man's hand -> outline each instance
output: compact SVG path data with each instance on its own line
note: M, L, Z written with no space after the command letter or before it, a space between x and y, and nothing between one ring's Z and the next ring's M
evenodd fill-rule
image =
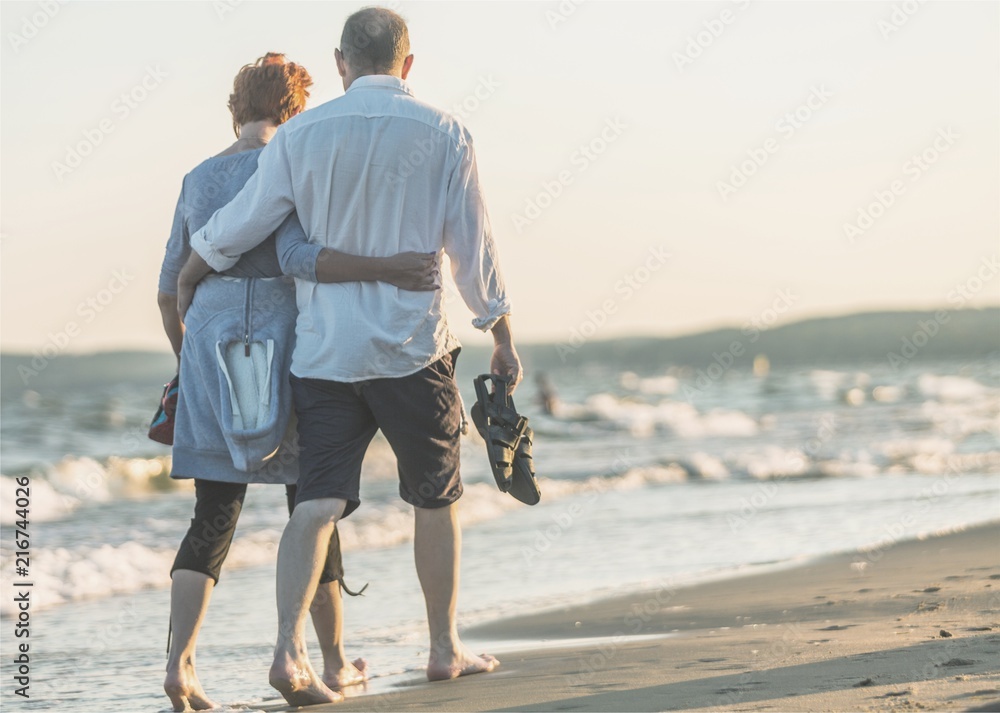
M491 373L509 377L510 381L508 388L508 393L512 394L523 378L523 372L521 363L514 345L510 325L510 315L505 315L493 326L492 331L495 342L495 346L491 361Z
M491 361L491 373L499 375L511 377L507 392L512 394L523 377L521 362L515 348L512 344L497 344L494 349Z
M383 281L405 290L414 291L432 291L440 289L440 277L437 253L404 252L384 259L385 265Z

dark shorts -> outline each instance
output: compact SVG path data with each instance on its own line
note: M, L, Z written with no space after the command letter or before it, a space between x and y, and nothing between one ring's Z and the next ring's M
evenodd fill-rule
M454 372L458 349L416 373L408 376L347 383L290 376L298 421L300 464L297 503L322 498L339 498L347 501L344 517L358 508L362 462L367 449L377 430L381 429L397 458L400 497L417 508L443 508L458 500L462 493L459 456L462 421L462 407Z
M195 479L196 496L194 516L176 555L170 574L179 569L201 572L218 582L223 564L228 554L245 497L246 484ZM335 528L330 540L327 558L321 573L321 583L342 581L344 572L338 531ZM286 486L286 497L289 513L293 510L296 494L296 485Z

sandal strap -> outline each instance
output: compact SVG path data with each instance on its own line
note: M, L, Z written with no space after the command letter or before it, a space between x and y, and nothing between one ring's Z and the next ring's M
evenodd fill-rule
M351 590L346 584L342 576L337 579L342 590L349 595L353 597L361 596L369 586L369 583L365 583L357 592Z

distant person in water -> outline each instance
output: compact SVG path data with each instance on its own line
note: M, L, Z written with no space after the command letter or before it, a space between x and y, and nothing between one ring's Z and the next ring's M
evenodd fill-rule
M294 706L337 700L308 662L304 637L306 612L337 521L359 507L361 464L370 441L380 428L397 457L400 495L415 511L415 562L426 605L430 637L427 678L436 680L489 671L498 665L493 656L472 654L459 639L456 620L460 549L457 503L463 490L458 469L462 411L454 369L460 346L446 323L442 293L403 293L384 283L335 286L296 281L300 312L291 373L303 461L296 506L283 535L278 556L278 638L269 681ZM262 153L258 170L237 197L192 237L192 245L213 267L224 269L236 256L253 248L295 212L313 242L371 257L405 249L447 253L459 292L475 317L473 325L495 336L491 371L508 377L511 391L521 379L521 366L511 337L510 306L478 175L472 137L456 118L417 99L406 80L413 62L406 24L397 13L381 8L366 8L348 17L335 56L346 94L289 121Z
M179 361L180 386L175 425L172 477L195 479L195 513L173 564L170 613L172 633L164 688L176 711L215 707L201 686L195 668L196 639L235 530L248 483L286 484L289 511L293 507L299 464L297 448L285 435L292 414L288 376L297 313L293 281L283 273L315 282L382 281L406 290L434 289L433 256L411 253L382 258L346 255L307 244L294 212L273 233L225 270L202 281L195 294L193 285L210 270L196 259L181 273L191 254L190 237L216 211L236 195L256 170L261 151L281 124L304 109L312 81L305 68L271 52L238 72L229 101L237 141L214 157L204 160L184 178L160 275L158 301L166 334ZM347 662L342 643L341 585L343 577L339 538L336 529L329 531L317 589L310 601L313 620L324 658L323 684L333 691L366 679L364 661ZM178 313L179 303L185 314L183 323Z
M550 416L554 415L558 404L558 397L554 386L546 373L540 371L536 378L536 383L538 391L538 401L545 414Z

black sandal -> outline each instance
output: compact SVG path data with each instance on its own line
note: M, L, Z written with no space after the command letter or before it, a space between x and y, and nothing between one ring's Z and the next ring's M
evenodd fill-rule
M528 505L536 505L540 500L540 491L536 477L532 457L533 431L530 427L525 426L524 432L516 450L513 468L512 484L509 493L518 500Z
M471 408L472 420L485 441L493 473L499 489L510 494L518 500L529 505L537 504L541 498L534 471L532 455L533 432L528 425L528 419L519 415L507 390L510 381L508 377L487 374L477 377L474 382L478 401ZM493 391L488 390L486 384L489 380Z

